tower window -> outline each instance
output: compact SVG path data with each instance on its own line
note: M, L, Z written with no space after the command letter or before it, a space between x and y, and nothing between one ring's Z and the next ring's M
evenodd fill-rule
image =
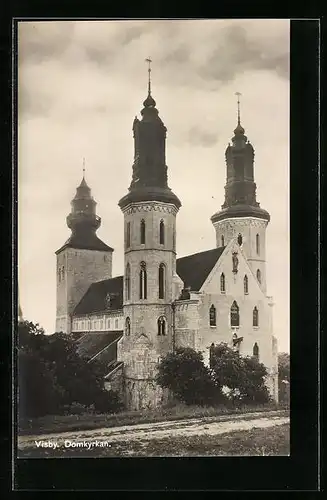
M125 284L125 294L126 300L130 300L130 292L131 284L130 271L130 267L129 262L126 267Z
M110 330L110 319L107 319L107 329Z
M216 326L216 309L214 305L211 305L209 312L209 322L210 326Z
M128 316L125 321L125 333L127 336L130 335L131 326L130 319Z
M257 343L256 341L253 347L253 355L258 361L259 359L259 347Z
M159 336L163 336L166 335L166 321L164 317L165 316L160 316L158 319L157 323L158 327L158 334Z
M141 244L145 244L145 222L142 218L140 226L140 238Z
M115 319L115 329L118 329L118 319Z
M126 248L128 248L130 247L131 233L131 226L130 222L127 222L126 229Z
M258 327L259 325L259 320L258 311L257 307L254 307L253 312L253 325L254 327Z
M103 328L103 320L100 320L100 330L104 329Z
M249 293L248 290L248 278L246 274L244 277L244 294L248 294Z
M260 255L260 238L259 234L256 234L256 251L257 255Z
M224 247L225 246L224 241L224 237L222 234L221 239L221 246Z
M147 297L147 275L146 266L145 262L141 262L140 267L140 282L139 280L140 288L140 299L146 299Z
M159 299L164 299L165 297L165 266L162 262L159 266Z
M261 273L260 269L257 269L256 276L259 283L261 284Z
M242 236L243 235L239 234L237 240L237 241L240 247L242 245L243 239L242 241Z
M240 323L239 308L236 301L234 301L231 307L230 315L231 325L233 327L238 327Z
M58 280L60 284L61 281L61 269L59 266L58 271Z
M162 220L160 221L159 232L159 236L160 244L162 244L162 246L165 242L165 230L164 221Z
M226 292L225 283L225 277L224 273L221 273L220 280L220 289L221 293L225 293Z

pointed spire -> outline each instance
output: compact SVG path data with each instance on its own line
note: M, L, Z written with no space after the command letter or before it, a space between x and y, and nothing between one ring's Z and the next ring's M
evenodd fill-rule
M237 126L235 130L234 131L235 134L244 134L245 130L244 129L241 125L240 116L240 96L243 95L239 92L234 93L237 97L237 111L238 109L237 117Z
M150 108L148 107L154 108L156 105L156 103L151 94L151 66L152 60L149 56L148 58L144 60L148 63L148 95L143 104L145 107L146 108Z
M89 190L89 188L86 182L85 177L85 157L83 157L83 175L81 183L79 187L82 188L80 187L84 188L88 188Z

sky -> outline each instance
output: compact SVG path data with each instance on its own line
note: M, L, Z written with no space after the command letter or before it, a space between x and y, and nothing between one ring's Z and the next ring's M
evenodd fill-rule
M226 176L225 151L237 122L236 92L241 92L241 122L255 150L255 178L259 205L270 212L271 220L267 229L267 293L274 297L274 328L281 352L289 349L289 20L241 20L54 21L19 22L18 33L18 262L19 297L24 318L39 323L49 334L54 332L56 301L56 252L71 234L65 223L71 201L82 178L83 157L85 157L86 179L98 204L97 211L103 222L96 234L113 249L113 276L123 274L123 216L117 203L127 192L132 176L133 150L132 124L147 94L147 56L152 58L152 94L167 129L166 160L168 167L168 183L183 204L177 217L177 252L179 257L215 247L215 232L209 218L223 205Z

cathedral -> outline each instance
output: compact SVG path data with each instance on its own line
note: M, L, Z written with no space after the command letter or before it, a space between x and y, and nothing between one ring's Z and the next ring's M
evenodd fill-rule
M189 347L202 352L206 365L210 362L210 346L224 341L243 355L254 356L267 367L268 373L266 383L272 398L278 400L277 341L273 333L272 314L273 298L266 295L266 248L265 237L270 215L257 202L254 175L254 150L241 124L238 101L238 122L231 141L226 150L226 173L225 200L221 208L211 218L216 236L215 248L180 258L176 257L176 220L182 203L169 186L165 154L167 129L160 117L152 94L149 69L148 95L143 104L140 120L136 116L133 123L134 153L131 182L126 194L119 200L118 205L123 214L124 246L124 275L112 277L113 249L98 238L96 232L102 222L96 211L96 203L84 176L71 203L71 211L67 218L67 225L72 235L57 252L57 293L56 330L71 334L76 340L78 351L89 362L99 360L105 368L105 387L118 391L128 410L153 408L165 403L169 395L155 383L156 369L161 357L180 346Z

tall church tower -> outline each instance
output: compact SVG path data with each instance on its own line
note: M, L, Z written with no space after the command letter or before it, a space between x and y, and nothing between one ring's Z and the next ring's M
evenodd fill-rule
M91 284L104 279L111 278L112 272L112 255L113 249L104 243L97 237L96 232L101 224L101 219L96 213L96 203L92 196L91 191L85 180L83 168L83 178L76 190L76 194L71 203L71 211L66 220L68 228L73 232L70 237L62 247L56 251L57 261L57 300L56 323L56 331L71 333L71 315L75 307Z
M151 95L150 64L152 60L148 59L149 69L148 95L144 102L140 121L136 116L133 124L134 146L135 144L132 180L127 194L118 203L124 215L124 255L125 259L124 306L125 334L119 344L118 359L124 362L125 401L127 408L136 409L155 407L162 403L166 396L155 383L156 367L160 356L172 350L172 303L174 299L174 281L176 277L176 218L181 202L167 185L167 170L165 154L166 128L159 116L155 101Z
M240 111L239 92L238 97L238 121L231 144L226 148L227 181L225 187L225 200L221 210L210 217L216 231L216 247L227 245L231 238L238 237L238 242L243 248L253 272L264 293L266 293L266 228L270 219L270 215L266 210L262 209L256 199L256 185L254 181L254 150L246 136L240 120Z

